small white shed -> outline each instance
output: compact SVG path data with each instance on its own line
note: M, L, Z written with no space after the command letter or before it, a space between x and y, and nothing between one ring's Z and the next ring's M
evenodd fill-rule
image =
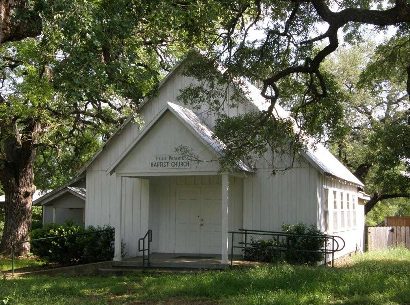
M54 223L55 224L63 224L69 222L79 225L84 226L85 222L85 209L86 191L85 187L82 187L80 182L80 186L68 185L49 192L33 201L33 205L42 206L42 213L43 225Z
M87 196L85 210L85 226L110 225L116 228L115 259L121 261L121 240L125 245L126 256L138 256L137 241L151 228L153 236L152 252L164 253L219 254L223 263L227 263L229 244L228 231L242 229L269 230L280 231L282 224L312 223L324 232L342 236L347 244L343 254L363 249L364 206L358 204L363 184L324 147L319 144L316 148L305 150L291 169L273 176L270 164L261 159L252 169L240 159L235 173L220 173L218 159L223 153L224 144L213 136L214 117L207 112L205 103L200 110L184 105L177 98L181 89L196 81L181 74L181 66L177 66L163 81L156 96L146 101L141 108L141 116L145 124L139 127L130 119L116 132L85 168ZM269 105L260 95L259 89L247 84L247 103L232 107L226 104L224 110L226 114L232 116L251 111L262 111ZM177 147L188 147L198 159L193 159L177 153ZM277 115L288 115L278 106Z

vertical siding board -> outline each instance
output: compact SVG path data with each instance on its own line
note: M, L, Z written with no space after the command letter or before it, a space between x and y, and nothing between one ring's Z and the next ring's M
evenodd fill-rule
M261 184L261 176L259 175L256 177L258 178L253 180L253 199L252 197L253 205L253 228L259 230L261 229L261 210L260 212L261 202L260 203L261 197L260 190Z
M269 230L270 214L269 197L268 199L269 194L270 178L269 174L265 173L264 172L264 176L260 181L260 189L261 187L260 194L261 192L260 201L261 201L260 208L260 221L261 229L264 230Z
M244 192L243 209L243 226L245 229L249 229L253 227L252 224L252 181L254 178L254 176L251 176L244 179L244 187L243 194Z
M141 215L141 224L142 234L140 235L144 235L147 231L148 229L149 211L149 180L147 179L141 179Z
M116 201L118 200L116 194L116 176L114 175L110 175L112 176L108 176L108 180L107 183L106 188L110 190L110 192L108 196L110 198L109 207L109 223L111 226L115 226L115 225L118 221L118 215L119 207L120 203Z

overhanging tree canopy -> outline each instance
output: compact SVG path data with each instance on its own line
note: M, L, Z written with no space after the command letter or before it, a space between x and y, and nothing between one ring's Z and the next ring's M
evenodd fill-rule
M372 131L373 151L374 161L380 165L377 170L381 173L408 171L408 139L410 119L410 109L408 105L410 89L410 3L406 1L330 1L318 0L268 1L223 1L224 13L220 17L222 28L220 32L221 47L210 52L210 56L225 67L224 75L225 81L240 82L240 77L245 77L260 85L262 95L270 101L271 107L261 116L237 118L240 126L248 125L248 133L238 132L230 148L237 152L232 154L247 160L249 153L260 154L260 148L266 149L273 139L266 136L266 129L272 124L281 126L274 114L274 104L279 102L290 110L301 130L309 134L331 141L345 137L348 130L344 120L344 108L348 105L345 101L351 99L352 95L347 94L331 73L333 64L328 62L328 69L324 69L323 63L339 46L342 40L354 43L361 40L365 31L372 25L373 32L380 33L389 27L394 36L378 48L377 55L370 64L362 78L373 79L373 84L381 88L394 99L393 95L397 93L396 97L403 106L394 117L387 117L383 124L374 124L369 127ZM380 200L394 196L409 197L408 184L409 176L401 175L378 175L380 192L375 192L365 211L369 211ZM227 120L222 118L218 129L221 136L228 133L229 126L237 126L231 117ZM203 99L200 88L191 88L183 98ZM388 93L387 82L394 83L394 79L400 79L401 92L392 90ZM190 72L201 79L201 72L194 66ZM207 74L203 74L202 79L206 82L213 82ZM367 107L371 109L372 101ZM379 99L382 94L379 88ZM288 142L296 139L288 138Z

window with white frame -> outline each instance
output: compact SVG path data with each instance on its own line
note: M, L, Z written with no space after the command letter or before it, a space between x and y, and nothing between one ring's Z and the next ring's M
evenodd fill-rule
M350 198L350 194L348 193L346 193L346 228L350 228L351 226L351 215Z
M333 191L333 213L332 217L333 219L333 223L332 225L333 231L337 231L339 229L338 212L337 192L338 191Z
M357 204L356 200L356 196L354 195L352 195L352 215L353 215L352 219L353 223L353 227L356 227L357 223L357 219L356 216L357 218L356 204Z
M322 201L323 202L322 211L323 215L322 216L322 222L324 232L329 230L329 213L328 209L329 201L329 191L328 189L324 189L324 197Z
M340 192L340 228L343 229L344 229L346 225L345 220L345 212L344 197L344 193L342 192Z

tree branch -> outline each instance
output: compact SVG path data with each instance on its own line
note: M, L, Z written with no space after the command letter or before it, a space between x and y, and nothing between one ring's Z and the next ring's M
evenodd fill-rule
M408 193L401 193L385 194L381 194L375 193L367 203L366 202L365 209L365 215L366 215L375 207L378 202L383 200L397 198L410 198L410 194Z
M379 26L396 25L396 24L410 22L410 4L405 1L396 1L395 6L387 10L373 10L357 8L348 8L338 12L334 12L330 9L325 0L294 0L294 4L311 3L321 19L329 24L329 28L325 33L311 39L303 41L299 44L310 44L323 39L328 38L330 43L319 51L312 60L307 58L305 64L288 67L274 74L264 80L261 95L270 101L274 105L281 94L277 84L280 80L294 74L300 73L314 75L318 78L320 86L322 90L322 96L326 96L326 89L323 78L319 70L320 65L326 57L336 50L339 44L337 33L339 29L350 22L368 24ZM407 90L410 97L410 65L407 70L408 74ZM291 15L296 14L295 8ZM268 94L269 89L274 93ZM270 111L274 108L270 106Z

